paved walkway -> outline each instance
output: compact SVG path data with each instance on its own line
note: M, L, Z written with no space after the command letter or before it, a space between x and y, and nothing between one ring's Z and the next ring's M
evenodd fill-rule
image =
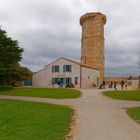
M77 114L76 121L76 125L73 132L74 135L73 140L140 140L140 125L138 124L129 117L126 112L125 108L129 107L140 106L140 102L126 101L113 100L107 97L103 96L99 90L87 89L82 89L82 97L77 99L50 99L31 97L24 97L10 96L6 96L0 95L0 98L3 99L25 100L29 101L40 102L44 102L63 105L67 105L70 106L76 110Z

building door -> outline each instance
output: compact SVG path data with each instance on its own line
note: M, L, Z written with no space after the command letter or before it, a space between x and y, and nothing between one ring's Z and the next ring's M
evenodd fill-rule
M66 83L64 83L64 78L60 78L60 87L64 87L62 86Z

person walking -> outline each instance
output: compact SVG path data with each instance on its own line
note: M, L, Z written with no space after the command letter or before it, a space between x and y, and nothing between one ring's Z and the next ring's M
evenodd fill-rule
M113 86L113 82L111 80L111 89Z
M117 84L118 83L114 82L114 86L115 92L117 89Z
M103 88L104 90L105 88L105 83L106 85L105 81L102 82Z
M121 84L122 91L124 88L124 80L122 80L120 84Z
M128 83L127 80L124 82L125 88L127 90Z

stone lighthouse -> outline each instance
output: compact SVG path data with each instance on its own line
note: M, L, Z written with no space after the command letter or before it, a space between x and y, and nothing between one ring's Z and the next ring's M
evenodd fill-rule
M104 80L104 60L105 62L104 53L104 26L106 22L106 16L101 13L97 12L98 13L88 13L84 15L80 18L80 23L82 27L82 31L81 48L81 63L84 64L89 65L93 67L98 68L100 71L100 82Z

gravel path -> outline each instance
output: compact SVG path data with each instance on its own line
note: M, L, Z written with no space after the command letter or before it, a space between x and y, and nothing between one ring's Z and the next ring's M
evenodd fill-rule
M77 99L50 99L31 97L24 97L10 96L6 96L0 95L0 98L3 99L25 100L29 101L40 102L44 102L62 105L66 105L70 106L76 110L76 125L73 131L73 140L140 140L140 124L138 124L134 121L127 115L126 110L125 108L129 107L140 106L140 102L131 101L127 101L113 100L107 97L103 96L99 90L91 89L82 89L82 97Z

